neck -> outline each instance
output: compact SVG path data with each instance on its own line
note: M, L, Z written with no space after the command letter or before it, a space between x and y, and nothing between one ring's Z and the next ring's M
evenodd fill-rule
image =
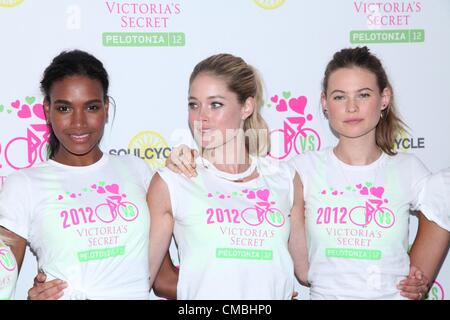
M382 152L380 148L376 145L375 140L368 137L363 137L355 139L353 138L340 137L338 145L334 148L334 152L337 158L347 164L352 165L368 165L374 162L381 156Z
M53 160L59 163L70 166L88 166L93 164L100 160L103 154L103 152L98 148L95 149L86 154L82 155L75 155L63 149L62 145L59 150L58 150L53 158Z
M214 165L218 170L229 173L234 174L240 173L245 171L249 168L250 164L250 157L248 152L245 147L245 143L242 138L242 143L237 143L238 139L232 139L232 140L218 147L211 149L203 149L202 156Z

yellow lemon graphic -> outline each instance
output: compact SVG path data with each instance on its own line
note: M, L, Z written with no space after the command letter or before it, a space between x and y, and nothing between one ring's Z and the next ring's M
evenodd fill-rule
M0 7L4 7L9 8L17 6L23 3L24 0L0 0Z
M136 151L138 151L137 155L145 160L149 164L152 169L157 169L165 166L165 162L167 153L170 149L168 146L168 144L162 135L153 131L144 131L139 133L130 140L128 147L131 150L135 150L134 154L136 155Z
M283 5L285 2L285 0L252 0L256 3L255 4L262 8L266 10L271 10L276 9Z
M404 147L402 143L399 142L402 141L405 139L409 139L410 137L407 131L403 130L400 130L395 139L396 141L394 144L394 151L397 152L407 152L408 150L408 149Z

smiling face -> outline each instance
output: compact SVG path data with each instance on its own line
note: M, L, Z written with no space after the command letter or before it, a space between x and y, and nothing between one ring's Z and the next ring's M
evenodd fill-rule
M99 147L99 143L103 133L109 107L108 103L104 98L104 92L100 82L85 76L77 76L68 76L58 81L54 82L50 90L49 101L44 101L44 105L47 118L57 139L59 140L60 146L54 157L54 160L65 164L76 165L82 162L86 164L95 163L101 156L101 152Z
M389 105L391 93L387 87L380 93L375 74L365 69L357 67L350 68L340 68L330 74L328 81L327 92L323 93L321 100L324 111L327 115L331 126L341 137L352 138L357 138L371 136L375 140L375 130L377 125L380 120L381 111Z
M243 129L244 120L253 113L253 98L249 98L241 105L236 94L228 89L226 82L220 77L207 73L200 73L195 78L190 85L189 94L189 126L199 147L207 149L213 149L222 146L236 138L237 134L237 129Z

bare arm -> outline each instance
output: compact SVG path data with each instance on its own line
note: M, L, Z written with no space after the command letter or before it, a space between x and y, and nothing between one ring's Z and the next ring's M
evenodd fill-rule
M428 220L423 214L419 212L418 217L419 221L419 225L415 240L410 251L410 255L411 265L419 268L432 283L436 277L449 249L450 239L450 232L440 227L435 223Z
M153 287L153 284L169 248L173 230L173 218L169 192L166 184L157 172L153 177L148 191L147 198L151 218L149 254L150 270L150 287Z
M300 178L296 173L294 180L294 202L291 211L291 231L289 239L289 250L294 262L294 268L295 274L300 283L305 286L309 286L307 278L308 274L309 264L308 259L306 238L305 225L304 205L303 188Z
M160 269L157 275L153 284L153 288L154 292L157 296L172 300L176 299L177 295L178 270L173 264L168 251L165 256Z

